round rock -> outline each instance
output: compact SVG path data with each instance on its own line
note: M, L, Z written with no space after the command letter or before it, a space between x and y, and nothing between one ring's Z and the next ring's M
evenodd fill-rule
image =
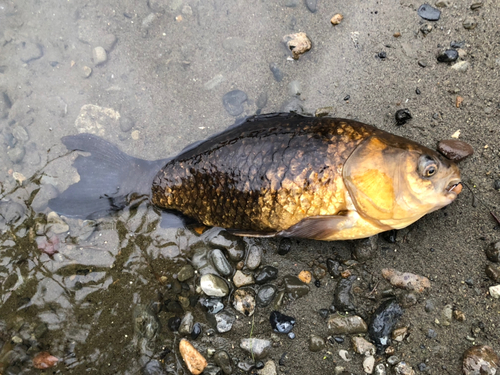
M440 19L441 10L435 8L428 4L424 4L419 7L419 8L417 12L420 17L426 20L431 21L436 21Z
M225 94L222 99L225 110L232 116L239 116L244 110L243 103L247 101L248 98L246 93L240 90L234 90Z
M225 281L220 277L213 274L206 274L201 277L200 282L200 286L204 293L209 296L220 297L224 297L229 293L229 289Z
M276 294L277 290L275 286L271 285L263 285L258 291L257 293L256 300L257 305L261 307L265 307L269 305L273 300Z
M454 139L444 140L438 143L438 151L442 154L447 158L453 161L458 162L470 156L474 153L473 147L465 142Z
M213 263L214 266L219 273L224 276L228 276L232 274L233 270L231 265L226 258L224 254L221 250L217 249L214 249L211 253L211 259Z
M323 338L316 335L311 335L309 339L309 350L313 352L317 352L321 350L325 347L325 342Z

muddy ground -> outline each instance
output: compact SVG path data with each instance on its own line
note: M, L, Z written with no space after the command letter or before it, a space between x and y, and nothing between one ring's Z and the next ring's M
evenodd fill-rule
M0 367L7 374L38 374L30 359L44 349L61 360L46 373L138 374L150 357L165 362L164 372L187 373L176 351L179 336L167 329L168 313L158 313L159 329L144 350L134 326L134 311L170 294L173 277L203 239L190 229L157 229L158 215L144 204L101 221L89 238L82 234L85 223L66 219L73 232L56 234L58 252L51 257L39 250L51 247L35 242L42 234L47 217L32 210L30 204L38 188L51 184L60 192L77 178L70 159L59 139L84 129L99 134L130 155L152 160L174 155L186 145L220 131L236 121L223 107L222 97L231 90L242 90L249 96L239 117L281 111L287 103L310 114L326 106L332 116L355 119L419 142L431 148L460 131L459 139L471 143L476 153L460 165L464 181L492 211L500 213L500 193L494 189L494 181L500 179L499 100L500 38L500 9L495 0L486 0L474 11L470 6L479 1L449 1L437 22L425 21L416 14L421 2L412 0L318 1L314 13L301 0L262 1L178 0L0 1L0 127L2 138L0 152L3 205L13 203L2 223L0 263L0 344L16 353L0 358ZM389 286L380 275L385 266L429 277L432 289L407 307L399 325L409 327L410 336L395 346L397 356L416 369L423 362L427 374L460 374L462 352L475 343L489 345L500 351L500 303L489 296L488 287L495 284L485 276L485 246L500 239L499 226L466 188L457 201L399 232L394 245L379 237L378 251L369 260L353 265L352 272L359 277L354 291L357 308L369 315ZM343 348L351 351L349 338L313 353L307 348L310 334L328 337L326 324L317 311L330 306L337 281L327 276L304 297L284 303L279 310L297 319L294 340L278 336L268 357L279 366L279 374L330 374L340 365L350 373L362 374L362 357L357 354L347 363L337 353ZM311 269L329 258L346 258L351 244L295 241L286 256L277 255L278 240L255 241L263 252L262 264L279 268L278 287L284 275ZM188 308L203 327L203 334L192 343L207 357L207 348L225 349L236 362L251 358L239 348L240 337L272 338L268 317L273 307L257 308L254 319L240 316L230 332L208 336L210 325L199 305ZM303 31L312 39L312 49L295 61L281 42L284 35ZM452 63L438 63L436 54L452 42L462 42L459 60L470 63L466 71L451 69ZM448 303L467 317L443 327L441 312ZM407 107L414 117L404 126L395 126L394 112ZM92 50L99 45L107 49L107 61L98 65ZM336 12L345 16L342 23L333 27L329 20ZM269 67L275 63L284 78L278 82ZM298 91L289 87L291 81L300 82ZM433 29L426 35L420 29L427 24ZM436 331L438 337L428 338L428 329ZM174 351L161 358L165 346ZM188 282L194 294L196 278ZM435 309L425 311L430 300ZM404 300L404 290L395 293ZM478 26L465 29L472 21ZM376 358L385 363L385 355Z

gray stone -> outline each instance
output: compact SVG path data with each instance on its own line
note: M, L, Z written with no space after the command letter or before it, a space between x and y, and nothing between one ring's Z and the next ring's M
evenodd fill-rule
M211 253L211 259L213 263L214 266L219 273L224 276L228 276L232 274L233 270L231 265L226 258L221 250L217 249L213 249Z
M19 48L18 55L23 63L28 63L41 58L43 55L43 50L41 45L37 43L30 42L30 41L20 42Z
M177 278L180 282L183 282L193 277L194 275L194 269L190 264L186 264L180 269L178 273Z
M189 335L191 333L193 326L194 322L194 318L191 312L187 312L181 321L178 332L181 334L185 335Z
M230 292L227 283L223 279L216 275L212 274L204 274L200 280L200 284L201 288L205 294L209 296L220 297L226 296Z
M489 244L485 251L485 253L488 259L489 260L493 262L498 263L500 262L500 241L498 242Z
M106 52L111 52L116 44L117 40L116 36L113 34L106 34L105 36L101 38L100 45L104 48Z
M20 145L17 145L17 146L7 151L7 154L12 163L16 164L21 163L24 158L25 154L25 150L24 146Z
M39 213L45 210L48 206L49 200L54 198L58 196L58 190L51 184L45 184L41 185L40 189L34 198L32 202L31 206L34 211Z
M223 350L219 351L214 354L214 360L216 364L220 367L224 374L228 375L232 374L233 369L232 368L232 361L227 352Z
M305 0L306 7L307 7L310 12L315 13L317 10L317 4L318 0Z
M477 21L473 18L471 17L467 17L463 22L463 27L466 29L471 30L477 27Z
M251 270L258 268L261 262L262 255L261 250L258 246L254 245L250 245L249 247L247 256L246 261L246 267Z
M361 261L365 261L371 259L378 250L378 235L375 235L368 238L353 241L354 245L353 254L356 260Z
M330 334L334 335L349 334L362 333L366 333L368 328L366 323L361 317L354 315L350 315L344 316L336 315L329 318L328 323L328 327Z
M301 92L301 86L299 81L295 80L293 81L291 81L288 86L290 96L300 96Z
M322 350L325 346L325 342L323 338L316 335L311 335L309 339L309 349L310 351L315 352Z
M222 333L230 331L233 325L236 318L234 313L229 310L224 310L214 315L216 322L216 328L219 333Z
M123 132L129 132L134 126L134 122L130 117L126 116L121 116L120 119L120 130Z
M297 299L305 295L309 292L309 287L301 281L298 277L290 275L286 275L283 279L284 285L285 285L285 289L291 299Z
M103 47L99 46L98 46L93 49L92 54L93 61L95 66L101 65L107 61L107 55L106 51Z
M264 285L258 290L256 298L256 302L259 307L265 307L269 305L273 300L276 294L277 290L276 286L270 285Z
M29 140L29 136L27 132L22 126L17 125L12 128L12 134L16 139L17 140L21 142L26 142Z
M50 212L47 216L47 222L46 231L48 232L50 231L56 234L60 234L65 233L69 231L69 225L63 220L54 212Z
M234 90L225 94L222 99L223 105L226 111L232 116L238 116L243 113L244 109L243 103L248 100L247 94L240 90Z
M387 373L385 366L383 363L379 363L376 367L375 365L374 374L375 375L386 375Z
M265 358L269 353L271 347L271 343L269 340L253 338L245 338L240 341L240 348L250 353L254 358L259 359Z

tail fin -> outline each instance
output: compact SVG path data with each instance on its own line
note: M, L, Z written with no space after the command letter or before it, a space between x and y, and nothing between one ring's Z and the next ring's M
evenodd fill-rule
M131 195L150 195L152 182L159 169L164 166L168 159L153 161L148 161L129 156L122 152L114 145L97 136L90 134L81 134L63 137L62 141L68 150L88 152L90 156L79 155L73 164L80 176L80 181L72 185L57 197L49 201L49 207L60 214L76 218L93 219L104 216L114 211L120 210L128 204Z

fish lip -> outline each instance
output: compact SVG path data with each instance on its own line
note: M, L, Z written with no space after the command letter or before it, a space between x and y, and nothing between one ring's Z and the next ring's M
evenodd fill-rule
M446 192L455 196L456 197L461 191L463 186L460 180L454 180L449 183L446 189Z

